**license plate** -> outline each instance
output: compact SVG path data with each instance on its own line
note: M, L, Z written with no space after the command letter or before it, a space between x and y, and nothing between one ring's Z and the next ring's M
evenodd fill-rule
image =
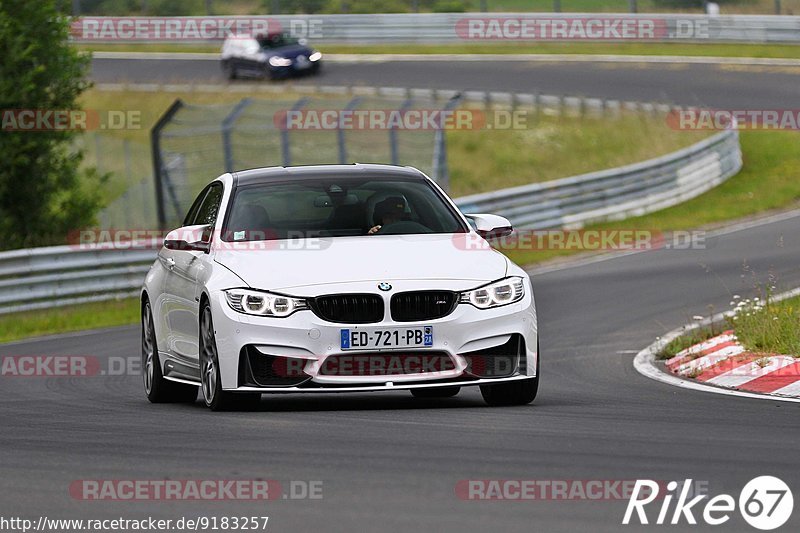
M340 345L342 350L375 350L389 348L424 348L433 346L433 331L431 326L409 328L364 328L340 329Z
M311 65L310 61L304 58L302 58L298 57L295 61L295 68L298 69L305 69L311 66Z

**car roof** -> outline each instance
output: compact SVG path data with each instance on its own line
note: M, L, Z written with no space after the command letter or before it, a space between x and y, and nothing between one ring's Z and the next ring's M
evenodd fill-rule
M287 181L307 179L317 179L366 178L372 180L410 179L423 180L427 177L420 171L412 167L374 164L353 164L351 165L320 165L280 167L270 167L245 170L232 173L235 186L242 186L266 183L277 181Z

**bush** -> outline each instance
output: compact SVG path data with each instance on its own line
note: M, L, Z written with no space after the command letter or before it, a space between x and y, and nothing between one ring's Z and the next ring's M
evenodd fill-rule
M91 225L100 206L99 186L102 181L95 172L79 173L82 153L71 150L76 131L52 130L38 132L0 131L0 233L3 237L1 247L6 249L63 242L69 229ZM4 52L4 58L0 65L0 110L77 110L77 97L89 86L85 76L89 58L78 53L67 41L69 23L57 11L55 0L3 0L0 4L0 47Z

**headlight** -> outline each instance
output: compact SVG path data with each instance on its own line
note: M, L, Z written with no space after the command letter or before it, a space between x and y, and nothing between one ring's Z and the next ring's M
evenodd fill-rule
M226 299L230 307L237 312L251 315L277 317L287 317L296 311L308 309L305 299L266 292L243 289L231 289L225 291Z
M318 51L315 51L308 57L309 61L314 62L318 61L322 58L322 54Z
M515 276L503 279L475 289L461 293L460 299L460 303L468 303L480 309L485 309L497 307L517 302L523 298L525 294L523 279Z
M289 66L293 63L291 59L285 58L278 56L273 56L269 58L269 64L274 67L280 67Z

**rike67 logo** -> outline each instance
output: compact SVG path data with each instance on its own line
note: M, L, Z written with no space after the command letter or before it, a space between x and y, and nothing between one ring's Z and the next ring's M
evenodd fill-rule
M786 523L792 515L793 507L793 495L788 485L780 479L772 476L760 476L749 481L739 494L738 501L731 495L721 494L710 498L707 494L691 494L692 480L688 479L682 484L672 481L666 485L666 493L660 493L661 484L650 480L637 480L630 498L622 523L626 525L638 523L642 525L655 524L698 524L698 516L708 525L717 526L725 524L737 509L747 523L758 530L774 530ZM653 523L652 508L649 517L645 507L660 499L657 517Z

